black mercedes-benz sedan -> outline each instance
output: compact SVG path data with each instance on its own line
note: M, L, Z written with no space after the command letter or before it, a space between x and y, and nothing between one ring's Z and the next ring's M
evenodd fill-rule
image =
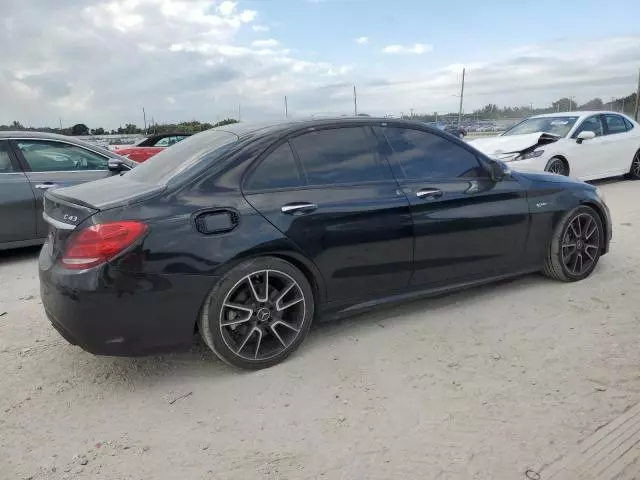
M92 183L46 192L44 218L51 227L39 261L42 301L51 322L68 341L98 355L141 355L191 342L196 332L222 360L239 367L252 369L271 366L285 359L302 343L314 318L344 315L385 304L477 285L539 270L558 281L578 281L590 275L609 248L612 230L609 212L597 187L554 174L514 172L450 135L419 122L367 117L352 117L259 125L236 124L217 128L189 137L127 173Z

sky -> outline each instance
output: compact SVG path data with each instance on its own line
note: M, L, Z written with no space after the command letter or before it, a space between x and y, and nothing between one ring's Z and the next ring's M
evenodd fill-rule
M640 4L638 0L581 1L535 0L526 1L345 0L3 0L0 21L0 125L16 120L27 126L66 126L78 123L110 129L129 122L143 126L143 106L149 121L168 122L196 120L213 122L228 117L259 121L284 118L286 95L289 117L350 114L354 112L353 89L356 85L359 112L375 115L444 112L458 110L462 68L466 68L464 110L468 112L487 104L545 106L563 96L574 96L578 104L598 96L606 101L635 91L640 63Z

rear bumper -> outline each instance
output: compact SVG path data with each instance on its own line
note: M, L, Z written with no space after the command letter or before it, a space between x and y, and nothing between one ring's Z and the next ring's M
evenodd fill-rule
M152 275L121 272L108 265L81 272L70 272L55 265L46 269L47 263L41 259L39 272L42 301L47 315L52 324L67 341L97 355L124 356L137 356L155 353L191 343L200 309L215 279L197 275Z

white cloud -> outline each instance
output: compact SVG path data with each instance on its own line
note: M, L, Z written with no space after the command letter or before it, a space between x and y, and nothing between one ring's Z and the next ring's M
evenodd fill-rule
M273 39L267 39L263 40L257 40L252 42L252 46L258 48L272 48L276 47L280 44L277 40Z
M386 46L382 50L383 53L392 54L423 54L432 51L433 49L432 45L426 44L417 43L411 46L393 45Z
M271 28L265 25L253 25L252 28L254 31L259 32L268 32L270 29Z
M369 38L365 36L362 36L355 39L356 43L357 43L360 45L365 45L369 43Z
M357 87L360 108L368 114L398 114L412 107L416 112L455 111L462 67L468 68L464 108L468 111L487 103L544 105L570 94L580 103L596 96L607 98L629 93L635 88L637 67L640 62L640 36L600 38L590 42L582 38L564 39L560 50L557 43L518 45L497 55L470 50L468 57L462 56L445 65L397 62L382 54L375 63L338 61L319 52L307 52L294 43L283 45L261 39L252 44L257 20L264 13L244 8L243 1L229 3L200 0L65 0L52 10L50 0L33 0L4 4L0 33L3 56L0 66L0 125L16 120L32 126L53 126L61 116L64 124L81 123L112 128L124 122L142 123L140 105L157 121L212 120L237 113L237 104L242 103L243 119L256 120L281 116L283 95L287 95L290 115L351 112L354 83ZM390 46L393 53L427 51L427 46Z

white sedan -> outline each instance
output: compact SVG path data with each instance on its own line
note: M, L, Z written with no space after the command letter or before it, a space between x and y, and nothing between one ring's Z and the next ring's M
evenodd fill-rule
M592 111L590 112L567 112L533 116L517 124L499 136L474 140L469 143L479 150L493 158L506 162L515 170L543 171L570 176L583 180L592 180L627 174L631 178L640 179L640 125L622 113Z

